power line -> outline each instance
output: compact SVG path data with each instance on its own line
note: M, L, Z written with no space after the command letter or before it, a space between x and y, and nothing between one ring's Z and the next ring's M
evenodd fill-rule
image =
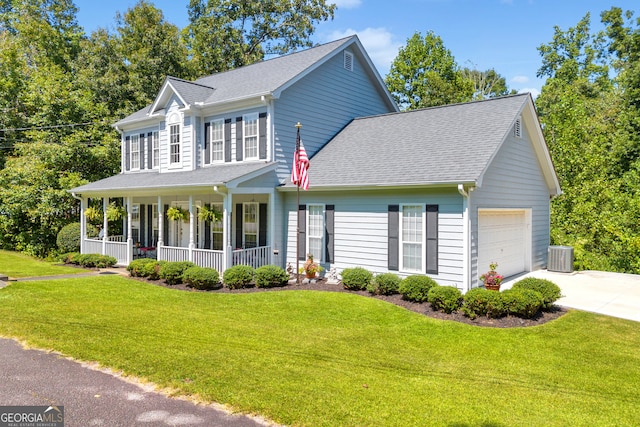
M87 122L85 123L76 123L57 125L39 126L16 128L10 128L0 129L0 133L1 132L22 131L33 130L58 129L56 128L73 127L80 126L95 125L108 126L108 124L97 122Z

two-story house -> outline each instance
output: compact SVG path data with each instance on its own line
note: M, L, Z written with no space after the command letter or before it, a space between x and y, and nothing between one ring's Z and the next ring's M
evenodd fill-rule
M101 199L105 213L112 198L124 201L126 213L124 236L86 237L86 218L81 214L82 252L112 254L125 266L137 255L136 245L153 248L153 254L160 260L187 260L222 271L234 264L287 266L311 254L327 268L365 267L376 273L392 271L402 276L427 273L440 283L467 290L479 285L478 278L495 261L501 274L510 275L546 267L549 238L550 198L561 193L531 96L527 94L401 113L356 35L313 48L203 78L193 82L167 77L153 104L114 124L122 136L122 173L71 190L80 200L83 212L91 199ZM296 197L296 187L290 181L298 121L302 124L302 139L310 160L310 189ZM220 212L218 221L201 220L199 213L206 208ZM179 208L186 214L183 220L171 219L167 213Z

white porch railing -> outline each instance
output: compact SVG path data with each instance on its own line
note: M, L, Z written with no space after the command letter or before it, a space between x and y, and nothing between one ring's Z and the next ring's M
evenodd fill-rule
M105 245L105 251L103 254L103 243L102 239L84 239L84 253L88 253L108 255L116 258L117 264L124 265L128 265L127 248L127 242L111 241L107 241Z
M224 253L223 251L208 250L202 249L193 249L193 262L197 265L202 267L215 268L218 272L222 272L225 270Z
M237 265L241 264L245 265L249 265L255 268L265 265L271 264L271 248L268 246L254 248L234 250L232 256L232 265Z
M163 260L172 262L175 261L189 261L189 248L178 247L162 246L158 248L158 260Z

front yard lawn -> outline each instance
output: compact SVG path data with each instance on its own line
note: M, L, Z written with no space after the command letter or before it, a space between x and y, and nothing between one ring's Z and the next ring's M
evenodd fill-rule
M33 277L40 276L58 275L84 273L86 270L58 265L54 263L42 261L26 255L12 251L0 250L0 272L11 278Z
M242 294L217 294L179 291L115 276L96 276L70 279L15 283L0 290L0 335L19 338L36 347L53 349L78 359L92 361L153 382L176 393L226 404L238 411L261 414L282 424L310 426L587 426L635 425L640 417L640 328L638 323L573 310L557 320L537 327L504 329L484 328L429 318L378 300L345 293L288 291Z

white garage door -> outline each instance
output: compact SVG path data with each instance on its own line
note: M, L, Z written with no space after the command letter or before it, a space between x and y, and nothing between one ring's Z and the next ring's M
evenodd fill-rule
M497 272L506 277L526 271L527 265L526 256L528 252L526 246L530 240L528 236L527 216L525 210L506 210L504 211L479 211L478 247L478 276L489 270L489 264L494 263L498 264Z

